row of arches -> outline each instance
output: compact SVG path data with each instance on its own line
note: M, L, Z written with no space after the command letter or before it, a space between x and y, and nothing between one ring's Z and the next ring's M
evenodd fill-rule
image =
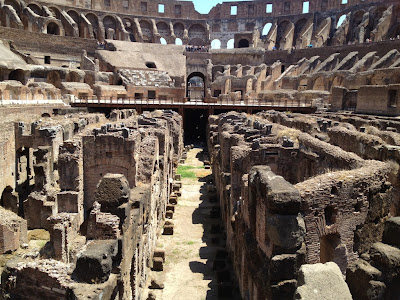
M157 22L153 20L145 19L137 19L108 14L102 17L92 12L78 11L74 9L69 9L64 11L55 6L42 6L36 3L30 3L24 7L18 0L5 0L4 4L13 7L24 26L25 30L40 32L57 35L73 36L85 38L93 38L101 41L104 39L118 39L145 42L154 42L198 45L199 46L205 45L208 41L207 36L207 29L205 24L197 23L188 26L179 21L173 22L161 20ZM29 9L29 13L24 13L25 9ZM42 28L38 28L37 24L42 24ZM36 21L31 20L36 17Z
M161 20L157 22L149 19L137 19L113 15L107 15L100 17L93 12L70 9L65 11L53 5L45 6L35 3L29 3L26 7L17 0L4 0L4 5L10 5L22 19L25 29L56 35L77 36L84 38L94 38L101 41L105 38L110 39L120 39L134 41L168 44L179 43L202 46L208 44L208 30L205 25L199 23L188 26L179 21L172 22ZM368 23L362 28L364 41L371 37L371 33L377 25L380 19L387 8L384 4L364 8L352 13L349 21L350 25L345 37L346 43L360 40L360 26L365 22L366 13L370 13ZM275 47L280 50L281 40L292 24L289 19L283 19L275 25L270 21L266 21L262 27L261 36L265 38L270 34L272 29L276 30ZM39 18L49 19L41 29L30 28L27 18L22 15L27 7ZM394 16L392 25L385 38L393 38L400 34L400 5L396 5L393 10ZM328 38L332 38L336 31L348 17L341 12L332 17L332 28ZM308 21L305 17L294 22L294 32L293 45L297 46L297 40ZM65 21L65 12L69 19L73 21L72 25ZM324 43L329 45L329 41L325 38ZM77 28L68 28L72 26Z

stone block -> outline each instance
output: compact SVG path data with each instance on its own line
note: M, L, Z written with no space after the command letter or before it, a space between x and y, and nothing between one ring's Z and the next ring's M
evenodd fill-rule
M165 225L163 231L163 235L173 235L174 231L174 226L172 225Z
M178 201L176 196L170 196L169 201L169 202L171 205L175 205L179 202Z
M370 251L370 255L371 259L380 264L386 266L400 266L400 249L394 247L389 245L378 242L378 243L373 244Z
M355 299L359 299L361 300L366 299L370 299L367 294L371 292L374 294L376 293L376 289L379 285L374 284L372 287L371 282L375 282L382 278L382 272L372 266L367 262L361 259L359 259L356 263L347 269L346 274L346 281L352 294Z
M250 190L253 191L251 197L255 197L265 202L267 209L271 212L287 215L292 214L297 214L300 210L300 206L301 200L299 191L282 177L277 175L271 171L271 168L267 166L256 166L251 169L249 179Z
M324 264L319 263L310 265L302 265L299 271L298 280L298 287L294 299L315 300L353 300L349 289L338 266L333 262L328 262Z
M296 216L286 215L272 215L267 217L267 223L266 230L269 238L274 245L284 249L298 249L301 245L304 239L305 227L304 220L300 215Z
M165 219L172 219L173 218L173 214L175 214L171 211L166 211L165 217L167 218Z
M272 257L271 262L271 281L273 282L277 282L285 280L295 279L297 274L295 273L297 272L296 265L297 259L295 254L282 254L280 255L276 255Z
M153 265L152 270L155 271L163 271L164 261L162 257L153 257Z
M153 257L161 257L165 263L165 251L161 249L156 249L154 252Z
M175 205L169 204L168 204L166 208L167 211L172 211L174 214L175 210Z
M127 180L124 175L120 174L116 174L107 173L100 181L96 190L94 200L101 204L102 211L106 212L115 213L116 209L121 205L129 201L130 195L130 189L129 184Z
M74 271L74 275L79 282L83 282L92 284L95 283L102 283L107 281L109 277L111 272L113 259L117 256L118 252L118 242L115 240L97 240L89 243L83 253L81 253L77 260L76 267Z

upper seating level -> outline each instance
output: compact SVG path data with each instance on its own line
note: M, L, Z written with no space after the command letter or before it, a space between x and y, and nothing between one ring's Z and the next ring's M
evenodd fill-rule
M396 1L375 2L366 0L306 1L263 1L225 2L214 7L207 16L200 14L195 10L192 2L184 1L133 1L127 0L115 1L107 0L86 2L52 1L45 2L10 0L4 0L0 2L1 12L1 26L10 27L48 34L94 39L102 42L107 39L168 44L177 44L201 46L210 45L214 48L251 47L262 47L268 50L287 50L336 45L342 45L372 41L379 41L397 37L400 33L400 4Z

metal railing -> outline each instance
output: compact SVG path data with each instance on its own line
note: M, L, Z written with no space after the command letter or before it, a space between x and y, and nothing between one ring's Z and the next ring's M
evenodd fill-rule
M235 100L230 100L226 99L222 100L189 100L188 98L180 99L145 99L123 98L94 98L78 99L71 100L71 104L102 105L154 105L171 105L194 106L210 106L215 107L230 106L247 107L251 106L258 107L299 107L314 107L312 100L265 100L257 99Z

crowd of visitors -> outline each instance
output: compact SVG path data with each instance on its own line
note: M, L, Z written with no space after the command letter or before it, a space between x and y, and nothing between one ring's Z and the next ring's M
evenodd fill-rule
M193 46L189 45L187 46L186 47L186 52L209 52L209 47L205 46Z

